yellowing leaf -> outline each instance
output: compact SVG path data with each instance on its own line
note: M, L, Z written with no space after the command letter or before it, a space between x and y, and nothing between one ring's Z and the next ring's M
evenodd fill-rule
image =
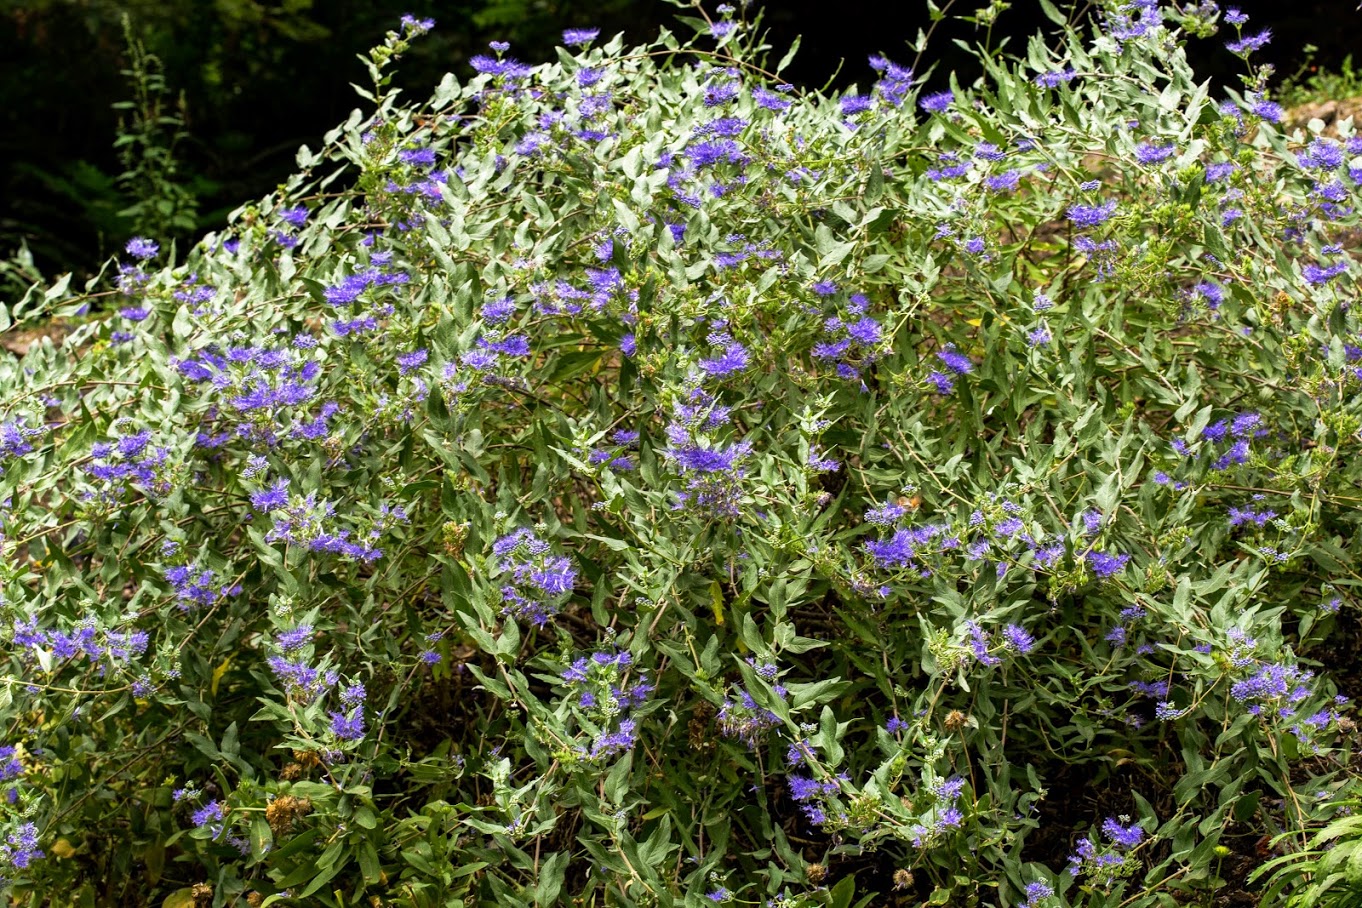
M149 883L154 886L161 880L164 870L166 851L164 844L158 842L150 846L143 854L143 860L146 870L146 876Z
M63 859L68 859L76 853L76 849L67 838L63 837L58 839L51 845L50 850L56 857Z
M220 681L232 664L233 659L229 655L214 671L212 675L210 688L211 692L211 696L216 697Z
M722 626L725 622L725 618L723 606L724 602L722 588L718 581L713 581L710 588L711 600L711 607L716 625Z
M186 887L177 890L166 897L162 904L162 908L192 908L195 902L192 888Z

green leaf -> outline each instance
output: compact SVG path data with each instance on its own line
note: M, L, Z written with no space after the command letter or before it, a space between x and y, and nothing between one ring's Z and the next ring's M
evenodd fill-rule
M372 841L365 840L358 849L358 861L363 878L368 885L375 885L380 882L382 875L378 854Z
M1053 4L1050 0L1039 0L1039 4L1044 15L1052 22L1062 27L1068 24L1067 19Z
M535 908L549 908L557 903L563 886L569 857L569 852L555 852L547 857L541 864L535 890Z
M885 186L883 168L878 161L872 161L864 199L866 203L872 205L883 197Z
M850 908L855 892L855 875L848 875L839 880L832 888L830 893L829 908Z
M1236 822L1247 823L1255 814L1261 798L1261 791L1253 791L1239 798L1234 805L1233 811Z
M340 873L349 861L341 861L338 856L330 866L323 866L320 861L318 867L319 871L298 894L297 898L304 898L319 891Z
M273 844L273 834L264 816L258 815L252 819L249 842L252 856L258 861L263 857Z

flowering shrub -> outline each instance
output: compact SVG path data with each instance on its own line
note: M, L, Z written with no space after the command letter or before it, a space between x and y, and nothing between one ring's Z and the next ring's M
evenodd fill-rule
M1261 69L1219 103L1191 77L1183 45L1224 25L1246 61L1265 40L1236 12L1139 2L1107 6L1086 38L1067 25L1013 59L985 52L983 80L932 92L898 59L872 58L869 85L839 98L792 90L732 9L638 49L574 28L555 62L526 66L500 44L415 104L389 90L390 63L431 23L410 18L368 57L374 89L289 183L177 259L148 238L130 244L111 287L36 289L6 312L17 321L103 305L58 347L46 341L4 365L0 433L5 651L0 871L28 905L65 892L78 904L771 905L1159 906L1204 901L1260 863L1259 841L1282 829L1293 849L1353 790L1343 685L1356 682L1357 547L1362 348L1354 275L1362 138L1283 133Z

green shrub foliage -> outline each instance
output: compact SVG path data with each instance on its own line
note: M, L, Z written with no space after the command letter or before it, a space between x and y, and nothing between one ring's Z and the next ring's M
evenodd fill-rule
M980 82L929 93L904 63L873 57L866 88L837 98L790 89L754 27L725 10L639 48L570 31L556 61L529 67L498 46L414 104L387 87L392 61L431 24L410 18L369 56L373 90L290 182L181 256L136 239L105 282L33 291L5 311L19 326L55 314L77 327L3 364L4 777L0 862L22 903L217 905L956 905L1107 908L1206 903L1277 850L1303 849L1351 788L1343 680L1355 677L1361 356L1353 258L1362 139L1284 133L1251 54L1266 38L1207 5L1186 11L1140 0L1030 42L1019 57L983 50ZM1184 44L1219 29L1248 63L1244 90L1218 98L1191 77Z

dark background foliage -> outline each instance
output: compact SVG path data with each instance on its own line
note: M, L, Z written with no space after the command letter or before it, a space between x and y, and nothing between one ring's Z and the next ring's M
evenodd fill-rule
M531 63L548 57L563 27L591 25L641 41L673 20L679 9L660 0L206 0L0 0L0 174L0 256L9 255L25 240L43 271L89 271L140 226L126 210L138 201L138 190L117 178L124 170L113 140L132 112L114 108L133 96L123 21L164 68L168 114L179 116L175 179L193 202L192 218L173 231L185 236L220 223L227 210L267 192L292 170L296 150L345 118L357 100L347 83L364 81L357 52L378 42L403 12L437 19L437 30L401 65L401 79L422 93L448 69L468 77L466 59L494 39L511 40L516 57ZM781 50L803 34L802 48L785 75L799 86L869 82L866 55L878 52L905 63L915 56L906 45L930 22L925 2L781 0L763 10L772 45ZM1249 27L1272 27L1275 38L1262 55L1284 76L1311 65L1337 69L1362 21L1351 0L1282 3L1278 0L1250 0L1236 4L1253 17ZM924 62L936 62L935 80L954 69L971 78L969 60L953 42L979 42L985 35L967 23L948 19L936 31ZM1047 24L1032 0L1019 0L993 28L992 40L1029 34ZM1218 80L1231 70L1222 35L1193 44L1199 73ZM1080 17L1092 4L1056 2ZM951 9L952 15L969 14L968 1Z

